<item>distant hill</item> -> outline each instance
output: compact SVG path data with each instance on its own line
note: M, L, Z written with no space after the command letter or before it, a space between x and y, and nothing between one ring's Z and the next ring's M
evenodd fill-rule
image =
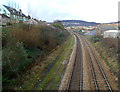
M101 24L99 23L94 22L90 22L79 20L61 20L62 24L66 27L77 26L95 26Z
M106 23L102 24L99 25L99 30L103 31L108 30L117 30L118 28L118 23L114 22L110 23Z
M113 24L120 23L120 21L116 21L118 22L111 22L106 24Z

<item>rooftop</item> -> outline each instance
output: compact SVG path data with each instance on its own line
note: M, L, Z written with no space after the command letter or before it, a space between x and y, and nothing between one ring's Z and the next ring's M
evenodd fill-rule
M19 11L18 11L14 8L4 5L2 5L6 8L7 8L10 13L16 15L20 16L27 17L26 15Z
M107 32L119 32L119 30L107 30L109 31L104 31Z

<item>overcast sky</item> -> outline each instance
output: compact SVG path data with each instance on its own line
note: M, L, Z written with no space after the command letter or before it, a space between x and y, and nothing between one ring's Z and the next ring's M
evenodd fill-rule
M40 20L49 21L60 20L83 20L93 22L105 23L109 22L113 22L118 21L118 1L120 0L1 0L0 3L3 4L8 4L5 2L12 2L12 1L17 3L18 5L19 3L19 8L21 8L24 14L25 12L26 16L28 14L32 15L31 16Z

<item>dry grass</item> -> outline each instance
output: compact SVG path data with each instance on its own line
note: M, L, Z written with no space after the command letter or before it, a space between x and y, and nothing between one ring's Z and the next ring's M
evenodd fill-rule
M118 46L118 39L112 38L104 38L106 39L102 39L102 41L98 42L95 44L94 44L102 58L105 62L108 67L109 65L109 67L111 71L112 72L117 76L118 76L118 72L119 68L118 59L119 52L120 50Z
M89 38L93 43L95 47L99 53L101 57L105 62L108 67L110 68L111 72L115 73L113 74L117 76L118 76L118 72L120 65L118 61L118 57L120 54L120 50L119 45L120 39L116 38L108 38L102 39L104 38L99 36L101 35L90 37ZM100 37L100 40L96 40L96 37L99 38Z
M116 38L106 38L102 40L104 41L103 42L107 44L110 48L118 48L118 39Z

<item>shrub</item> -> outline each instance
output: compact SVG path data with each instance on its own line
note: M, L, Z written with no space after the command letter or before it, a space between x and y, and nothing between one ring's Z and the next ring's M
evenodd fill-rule
M8 26L13 24L11 22L7 22L6 25L8 25Z
M114 38L104 38L103 41L103 43L105 43L111 48L118 48L118 40L120 39Z
M60 22L62 21L55 21L55 22L51 24L53 26L57 28L64 29L64 27L62 23Z
M100 35L96 35L92 37L91 36L91 41L95 43L102 40L104 38Z
M13 84L10 82L12 82L11 80L17 77L18 77L18 75L24 72L27 67L32 61L33 60L29 60L27 57L27 54L25 49L23 45L23 44L18 42L17 44L16 42L16 45L9 46L8 48L3 49L3 59L2 57L3 63L2 62L3 70L3 78L2 76L3 80L3 88L7 86L8 87L12 84L12 85L14 84L15 85L16 83L14 82Z

